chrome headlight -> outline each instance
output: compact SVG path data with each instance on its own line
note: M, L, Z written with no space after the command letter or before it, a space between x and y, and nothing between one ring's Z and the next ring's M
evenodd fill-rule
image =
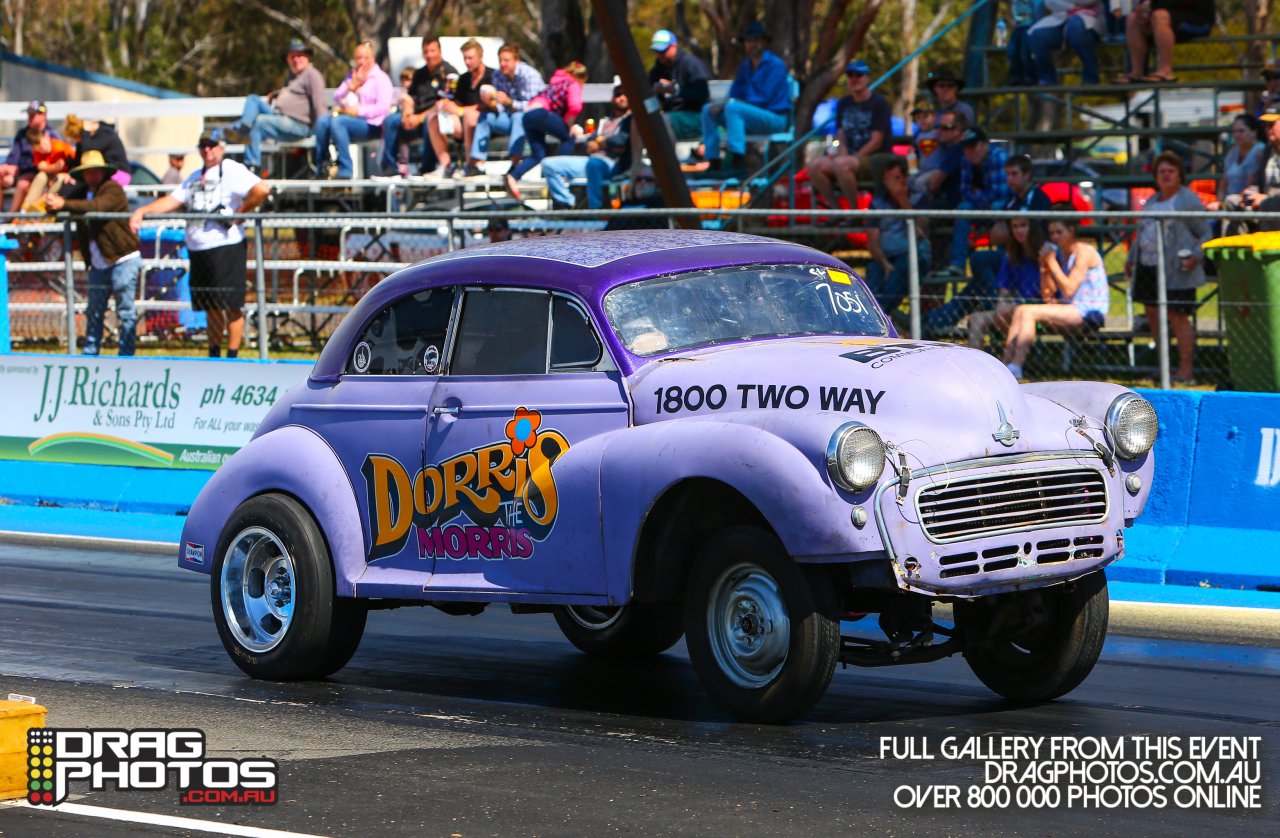
M1158 418L1152 405L1145 399L1135 394L1128 393L1118 396L1111 404L1106 415L1106 428L1116 452L1122 458L1131 460L1137 458L1151 450L1158 435Z
M880 477L884 469L885 446L878 434L872 429L859 423L846 423L836 430L829 443L827 451L827 464L829 473L836 484L852 491L861 491L874 484Z

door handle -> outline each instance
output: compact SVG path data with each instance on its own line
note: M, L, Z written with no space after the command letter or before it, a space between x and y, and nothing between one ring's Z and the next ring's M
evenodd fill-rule
M433 407L432 412L435 415L450 415L454 416L458 415L460 411L460 407L455 405L441 405Z

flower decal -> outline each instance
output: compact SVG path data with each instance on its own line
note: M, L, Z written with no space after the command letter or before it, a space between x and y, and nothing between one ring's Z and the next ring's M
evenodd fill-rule
M525 450L533 447L536 443L542 415L537 411L519 407L511 420L505 426L506 435L510 439L512 452L516 456L523 454Z

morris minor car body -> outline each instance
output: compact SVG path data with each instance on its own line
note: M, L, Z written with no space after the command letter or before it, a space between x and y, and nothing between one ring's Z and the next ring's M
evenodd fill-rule
M640 231L547 237L468 249L427 260L376 285L339 325L308 378L274 406L252 440L214 475L188 514L179 564L210 575L213 617L231 659L251 676L279 680L323 677L343 667L358 646L368 608L426 604L460 615L502 603L519 612L551 611L568 639L586 652L604 655L657 655L686 636L690 660L709 694L736 718L774 723L803 713L824 694L837 662L874 665L928 661L961 652L982 682L1015 701L1045 701L1075 688L1096 662L1108 622L1105 566L1115 560L1149 493L1157 419L1147 401L1118 385L1081 382L1019 384L993 356L956 345L900 339L861 281L840 260L802 246L731 233ZM884 639L842 636L841 625L876 613ZM937 603L953 605L954 625L933 619Z

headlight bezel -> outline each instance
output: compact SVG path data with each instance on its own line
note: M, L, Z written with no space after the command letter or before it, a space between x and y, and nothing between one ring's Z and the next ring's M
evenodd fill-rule
M1159 430L1158 415L1149 401L1135 393L1123 393L1112 401L1106 413L1105 426L1113 449L1119 458L1130 461L1138 459L1150 452L1158 438ZM1121 421L1132 422L1137 420L1125 418L1125 411L1136 405L1145 405L1150 412L1155 424L1155 429L1148 444L1140 450L1127 446L1123 441L1126 435L1119 432L1122 430Z
M838 427L831 436L827 447L826 458L828 474L836 485L848 491L858 493L875 486L883 475L886 449L883 439L872 427L860 422L847 422ZM879 454L874 475L864 484L856 483L846 475L840 465L842 459L839 452L853 434L871 434L879 448Z

